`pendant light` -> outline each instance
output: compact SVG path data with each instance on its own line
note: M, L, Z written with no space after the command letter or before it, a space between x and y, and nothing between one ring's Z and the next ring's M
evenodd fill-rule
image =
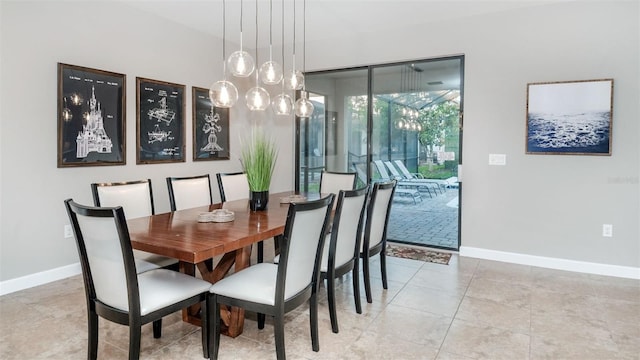
M270 96L268 92L263 88L259 86L259 75L257 70L255 74L256 81L256 85L252 88L247 91L245 97L249 110L254 111L264 111L270 104ZM256 0L256 19L255 23L256 29L256 48L255 46L256 54L256 62L258 59L258 0Z
M232 74L237 77L247 77L251 75L255 68L255 64L254 60L251 55L247 52L243 50L243 1L241 0L240 3L240 50L233 52L230 56L228 60L228 65Z
M272 0L269 1L270 11L270 18L269 25L270 23L269 37L270 41L269 46L270 55L269 56L269 61L262 64L259 70L261 79L264 84L273 85L277 84L281 81L283 77L283 73L282 68L277 62L273 61L272 52Z
M292 67L290 71L288 71L284 77L285 86L290 90L301 90L304 84L304 75L300 71L296 69L296 51L295 53L296 45L296 11L295 0L293 2L293 39L292 50L293 56Z
M285 93L285 80L282 83L282 92L276 96L273 100L272 105L274 112L278 115L291 115L293 107L293 102L292 97ZM284 0L282 3L282 61L283 69L285 64L284 47L284 42L285 38L284 33L284 21L285 17L284 6Z
M216 107L227 108L234 106L238 98L238 90L232 83L226 80L226 48L225 44L226 40L226 5L225 0L223 0L223 38L222 45L223 49L222 53L223 65L223 79L216 82L209 88L209 97Z
M314 106L308 98L308 94L303 83L302 91L301 89L300 94L300 98L296 101L295 106L295 112L296 116L303 118L307 118L312 114L314 110ZM306 69L306 0L303 0L303 71L307 70Z

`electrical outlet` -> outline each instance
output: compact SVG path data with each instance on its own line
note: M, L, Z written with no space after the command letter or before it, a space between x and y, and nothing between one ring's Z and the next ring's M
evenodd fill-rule
M603 224L602 229L602 236L605 237L612 237L613 235L613 225L611 224Z
M65 225L64 228L64 236L65 238L69 238L73 237L73 234L71 225Z

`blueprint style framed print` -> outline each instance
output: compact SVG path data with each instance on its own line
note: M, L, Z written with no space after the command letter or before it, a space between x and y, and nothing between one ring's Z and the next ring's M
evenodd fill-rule
M136 137L137 145L136 160L138 164L146 164L176 162L185 162L185 86L183 85L137 77L136 79L137 99L136 103L137 115Z
M589 155L611 155L611 142L613 103L613 79L598 79L560 82L530 83L527 87L527 93L526 154Z
M66 167L116 165L124 165L126 161L125 130L126 119L125 102L126 76L122 74L79 66L58 63L57 134L57 164L59 168Z
M216 108L209 97L209 90L204 88L192 87L193 156L193 161L220 160L230 160L229 126L229 108Z

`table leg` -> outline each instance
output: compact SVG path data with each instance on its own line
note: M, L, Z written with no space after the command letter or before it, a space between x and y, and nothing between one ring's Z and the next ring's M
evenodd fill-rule
M234 251L224 254L216 266L212 268L210 262L201 262L196 265L203 278L211 283L215 283L227 275L233 266L235 272L242 270L250 265L251 246ZM242 333L244 321L244 309L235 307L228 308L221 306L222 334L235 338ZM196 305L183 310L183 320L197 326L201 326L201 319L199 318L200 306ZM195 267L191 264L180 262L180 271L189 275L195 276Z

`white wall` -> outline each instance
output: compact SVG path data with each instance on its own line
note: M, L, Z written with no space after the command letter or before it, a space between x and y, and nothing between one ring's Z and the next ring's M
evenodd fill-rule
M253 122L272 129L281 146L272 191L288 190L293 186L292 153L293 136L290 119L272 119L265 114L249 114L242 102L231 111L231 161L192 162L191 145L191 86L207 87L221 75L221 41L116 2L1 2L1 6L1 25L0 160L2 165L1 194L0 282L77 263L78 257L73 239L63 237L63 225L69 222L63 206L63 199L72 198L82 203L92 204L90 183L151 178L157 212L170 211L165 177L208 173L212 176L215 201L219 199L215 177L216 172L239 171L239 134L245 135ZM57 94L57 66L59 62L127 74L126 166L56 168ZM136 76L186 85L186 163L136 165Z
M395 33L375 33L362 37L307 44L307 70L319 70L460 54L465 54L463 162L462 249L478 249L636 268L640 267L639 125L640 111L639 5L637 1L611 2L571 2L540 6L416 27L400 36ZM525 155L526 83L536 82L614 78L613 145L612 156ZM488 166L489 153L507 154L507 166ZM614 225L614 238L602 238L601 229L605 223ZM315 28L313 24L307 24L310 32Z
M640 264L639 125L639 11L637 1L621 2L567 2L421 26L401 35L384 33L307 44L307 70L318 70L459 54L466 54L462 247L638 268ZM68 197L90 204L90 182L152 178L158 213L169 210L165 176L238 170L238 134L244 134L252 122L272 129L282 144L272 192L293 186L293 130L290 119L272 119L262 115L248 114L242 104L232 110L231 161L192 163L189 145L186 164L135 165L135 77L139 76L187 85L187 140L191 137L190 86L208 87L219 75L220 41L117 3L52 2L0 2L0 77L0 216L0 282L10 280L77 263L74 240L63 238L63 224L68 223L62 201ZM62 62L127 74L127 166L56 169L56 62ZM532 82L610 78L615 78L612 157L576 156L535 156L524 154L526 84ZM507 154L507 167L487 166L489 152ZM614 238L600 237L602 223L614 224ZM313 31L315 25L307 24L308 31Z

